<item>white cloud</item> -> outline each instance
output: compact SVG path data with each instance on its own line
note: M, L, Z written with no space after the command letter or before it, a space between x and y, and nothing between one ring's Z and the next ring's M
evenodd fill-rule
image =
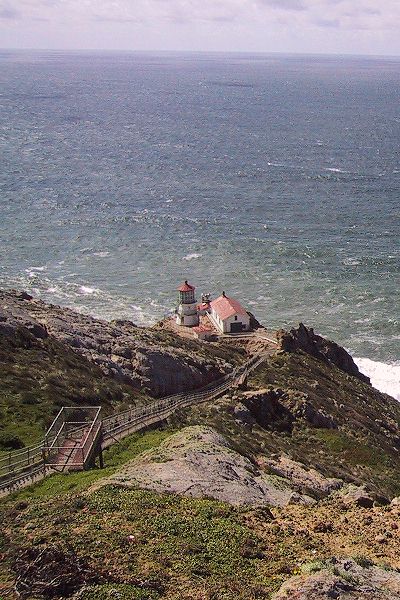
M316 23L318 20L323 28L325 22L337 21L341 24L352 19L355 29L358 25L358 20L368 20L376 27L386 27L389 21L398 25L400 16L400 3L395 0L388 0L377 9L376 0L15 0L0 3L0 14L5 18L15 18L21 15L26 19L36 17L73 20L79 18L91 18L114 21L127 20L149 22L175 21L180 22L200 22L209 21L229 24L237 19L250 21L261 18L266 20L278 13L302 13L303 22Z
M12 20L19 19L21 15L15 6L12 5L8 2L0 2L0 19L8 20Z
M74 36L74 30L79 30L82 39L92 40L97 47L101 42L100 30L107 48L110 42L105 38L113 36L112 47L116 45L119 32L130 27L135 33L130 42L132 49L158 42L155 48L189 49L193 39L193 49L235 49L240 39L240 48L272 50L287 51L307 51L320 43L323 52L325 36L337 35L337 52L344 48L339 36L371 31L370 38L363 38L364 45L369 43L372 49L374 42L374 32L378 35L381 46L385 45L385 36L392 37L389 51L393 52L393 44L400 49L400 41L395 42L395 32L400 22L400 0L387 0L378 6L376 0L0 0L0 26L14 27L15 35L19 38L24 35L35 39L37 24L48 21L53 29L53 35L57 37L57 27L65 28L65 43L68 44L67 33L68 27L72 44L81 44ZM357 51L357 39L348 38L349 49ZM334 47L336 40L329 36L330 47ZM151 31L154 38L148 37Z

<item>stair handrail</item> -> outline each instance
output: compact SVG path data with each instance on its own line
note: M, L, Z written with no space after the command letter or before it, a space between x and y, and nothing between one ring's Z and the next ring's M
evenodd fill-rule
M81 443L80 448L82 451L82 462L84 465L87 458L90 453L94 442L99 430L102 426L102 421L101 423L100 417L101 407L98 407L96 414L92 421L91 425L83 442ZM85 457L85 446L90 439L91 439L90 447ZM94 430L97 425L97 429L94 436L93 435Z

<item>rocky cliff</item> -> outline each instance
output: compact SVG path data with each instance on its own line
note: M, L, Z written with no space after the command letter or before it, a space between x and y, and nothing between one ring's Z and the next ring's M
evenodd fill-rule
M206 384L229 371L243 359L244 350L213 345L206 347L199 342L179 338L159 328L140 328L128 321L105 322L60 306L49 305L23 292L0 291L0 371L2 423L0 427L0 448L15 447L24 442L29 443L40 437L61 405L90 404L102 404L105 413L126 408L130 405L149 401L150 396L167 395L189 390Z
M226 373L241 356L237 351L227 352L219 348L209 348L206 353L201 343L183 339L158 329L136 327L132 322L123 320L105 322L60 306L49 305L26 294L13 291L0 291L0 331L9 336L18 329L25 329L38 339L54 338L99 367L104 374L139 389L146 388L155 396L172 394L204 385Z

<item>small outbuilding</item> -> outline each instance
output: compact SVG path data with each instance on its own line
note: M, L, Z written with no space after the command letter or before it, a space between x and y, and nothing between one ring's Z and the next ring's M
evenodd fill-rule
M196 339L209 341L215 338L215 332L209 327L203 326L205 325L200 324L200 325L193 327L192 329L194 336Z
M224 291L221 296L210 302L210 309L209 316L218 329L223 333L238 333L250 330L250 316L238 301L225 295Z

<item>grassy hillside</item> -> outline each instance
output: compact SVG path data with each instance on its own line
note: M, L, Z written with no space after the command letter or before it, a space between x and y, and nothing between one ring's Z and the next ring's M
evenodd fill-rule
M140 328L127 321L104 322L59 306L49 305L24 293L0 290L0 452L33 443L41 437L62 405L102 405L104 414L125 409L130 405L149 401L151 394L162 395L201 386L216 378L244 359L245 351L223 343L205 345L198 341L182 338L160 325L150 328Z
M63 405L102 405L105 414L138 402L146 402L146 396L129 386L120 383L104 375L98 367L53 338L37 339L25 329L21 328L16 336L12 338L0 335L0 451L23 445L31 444L41 438L56 414Z
M247 390L235 390L218 400L179 411L170 420L167 428L132 435L105 452L105 468L79 473L55 475L0 501L0 598L39 600L50 598L84 600L232 600L271 599L282 583L295 574L312 571L332 556L352 557L361 565L372 563L400 570L400 505L387 502L400 494L398 455L400 448L400 404L330 364L300 352L271 355L251 376ZM233 449L245 456L262 471L274 473L270 461L284 456L303 464L305 469L368 487L375 497L375 505L365 508L345 501L338 491L309 505L289 504L284 507L239 508L207 498L197 499L109 485L95 489L94 483L118 471L120 467L144 451L157 447L172 433L189 424L208 424L228 438ZM106 412L133 402L147 402L148 398L104 375L96 366L52 338L38 340L22 329L12 343L0 339L2 434L20 436L23 442L34 441L62 404L102 404ZM159 332L160 339L172 343L167 332ZM217 350L229 356L229 349Z
M86 492L95 480L114 471L122 464L142 451L156 446L173 431L165 430L136 434L105 453L106 469L89 472L54 476L1 502L1 551L4 558L0 572L0 596L17 597L13 591L15 583L23 598L35 599L52 597L67 598L80 589L78 597L82 600L108 599L177 600L230 600L269 599L286 579L331 556L352 556L363 565L369 561L391 568L400 568L397 525L400 515L400 508L387 506L367 509L354 506L346 507L336 499L329 498L311 506L296 505L271 509L237 508L208 499L197 500L168 494L161 495L137 489L130 490L109 486L92 493Z

